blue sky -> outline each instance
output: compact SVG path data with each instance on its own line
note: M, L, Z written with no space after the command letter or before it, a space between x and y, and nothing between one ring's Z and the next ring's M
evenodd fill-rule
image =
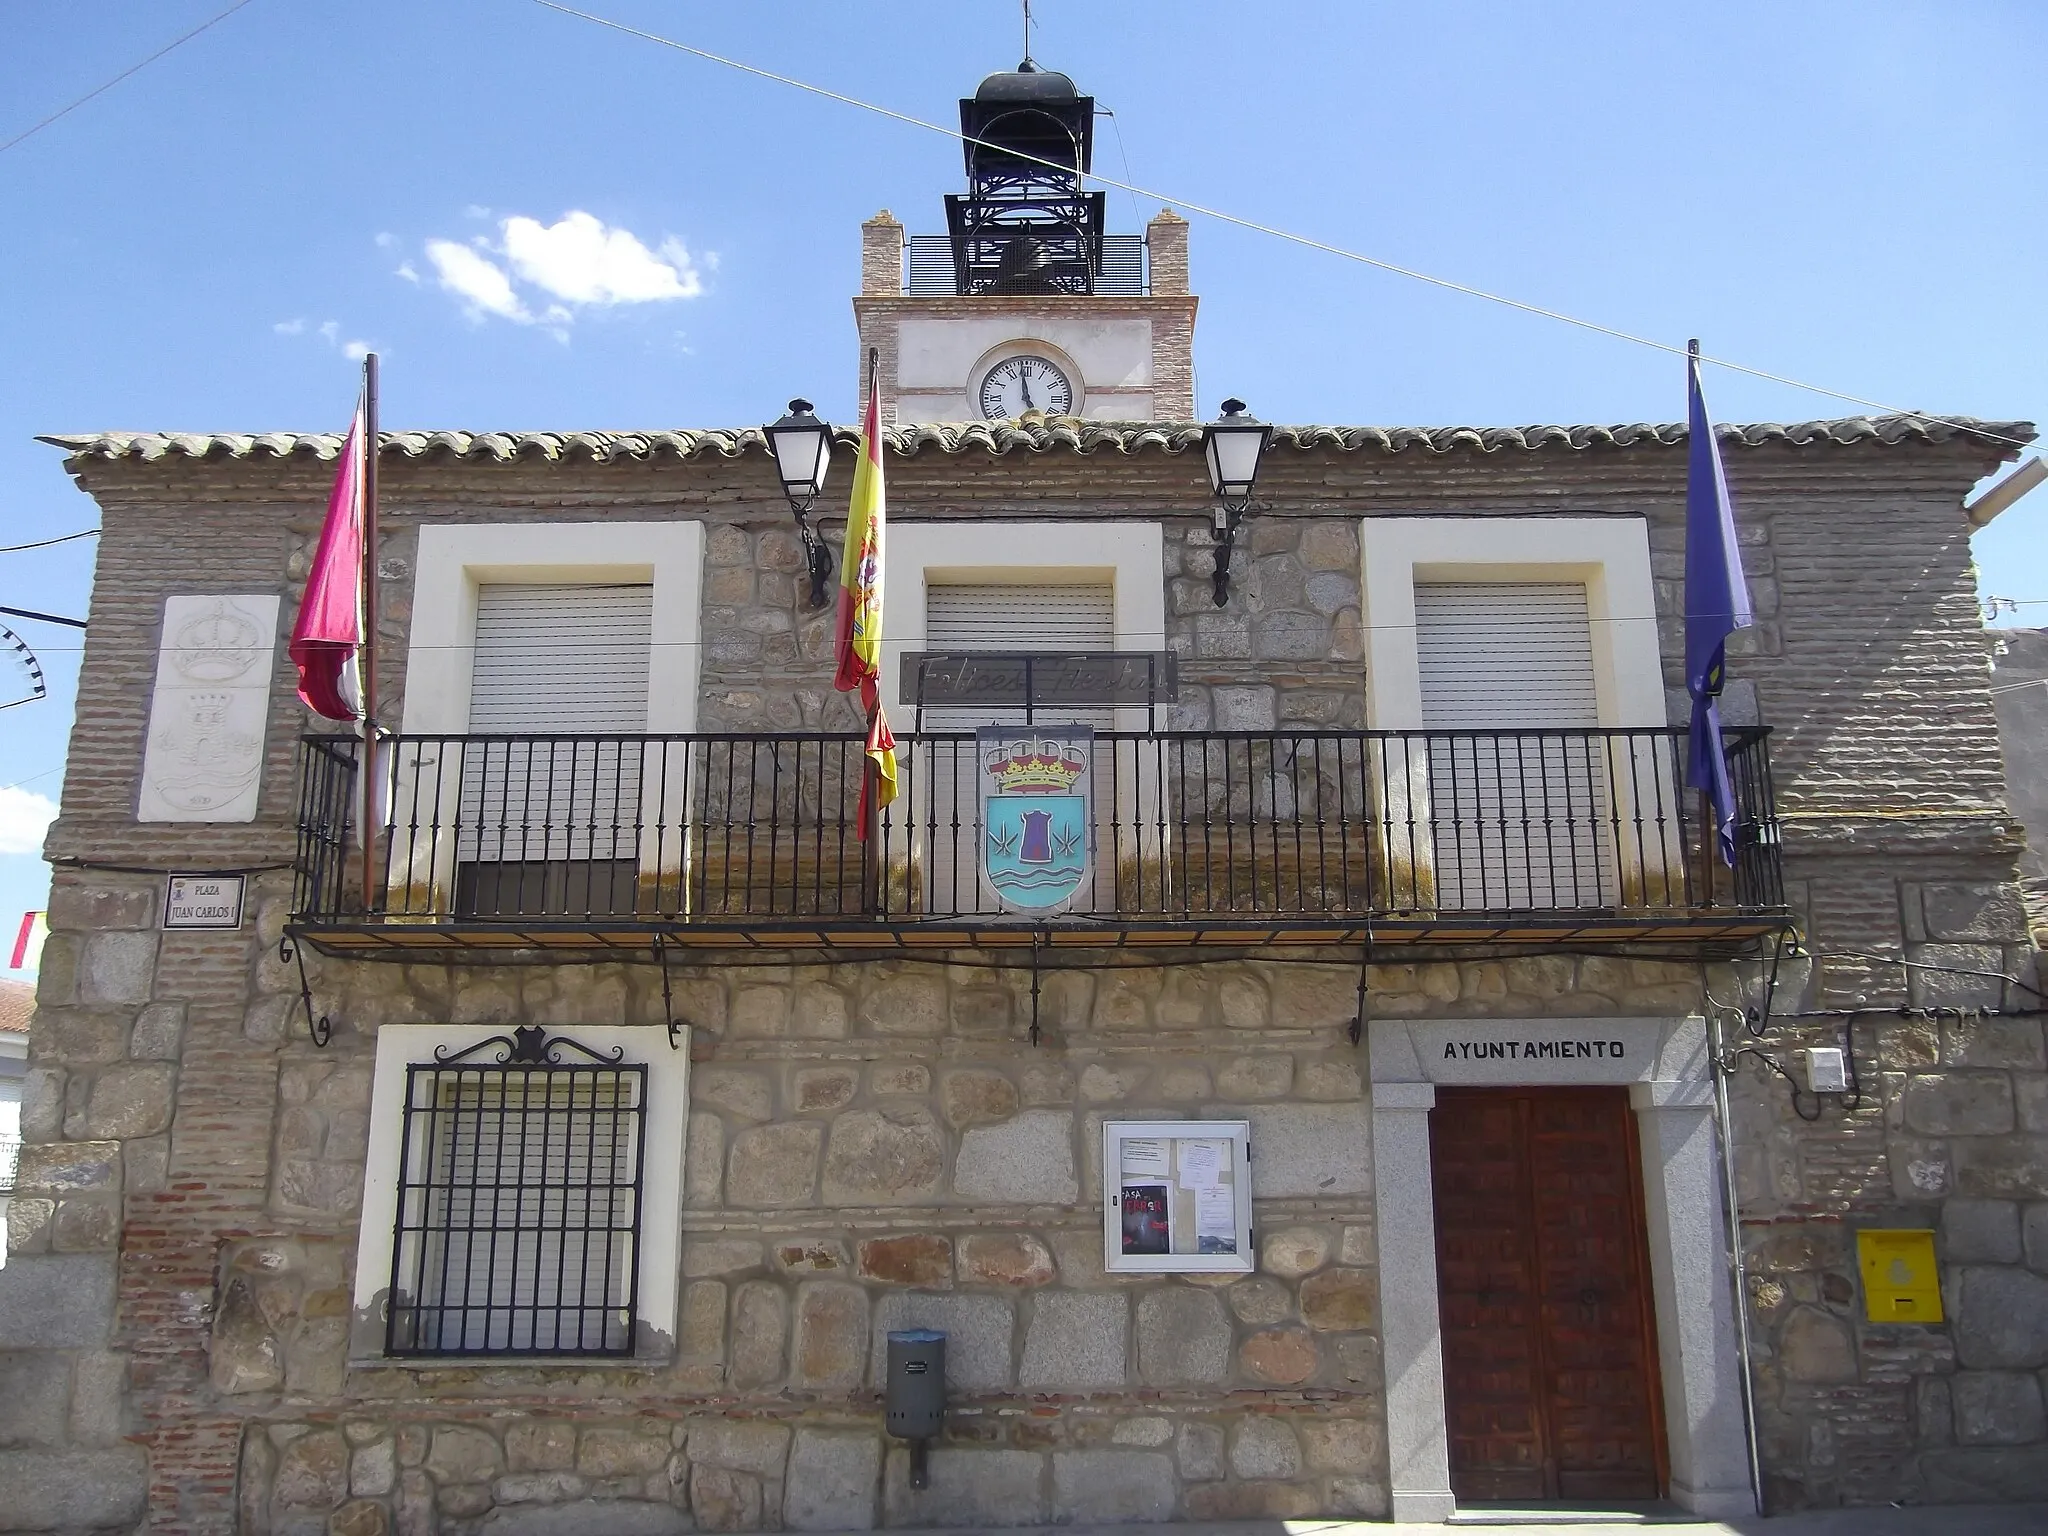
M514 0L258 0L1 158L0 544L71 532L96 517L35 433L108 429L339 430L354 397L353 342L384 354L390 427L641 427L759 423L801 391L842 421L853 417L858 222L883 206L930 232L961 172L954 143ZM2025 0L1684 5L1435 0L1238 4L1037 0L1034 52L1116 113L1099 131L1097 169L1162 191L1485 288L1867 397L1931 411L2048 420L2044 55L2048 8ZM1673 359L1200 220L1192 231L1201 404L1237 392L1270 420L1394 423L1670 420L1683 416L1682 367ZM585 0L613 18L943 123L983 73L1013 66L1021 48L1016 0L793 1L773 7L677 0ZM96 0L90 8L15 6L0 62L1 141L220 10L226 0ZM75 632L22 622L52 682L50 701L0 712L0 928L43 900L34 796L57 797L78 655ZM2037 492L1976 540L1985 591L2048 601L2048 491ZM0 603L83 615L93 567L91 540L0 558ZM1856 407L1720 372L1707 385L1721 420L1806 419ZM1112 227L1135 230L1155 205L1111 194Z

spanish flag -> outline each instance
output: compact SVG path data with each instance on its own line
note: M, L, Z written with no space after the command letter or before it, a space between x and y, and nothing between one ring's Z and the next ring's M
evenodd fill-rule
M858 692L869 721L864 755L875 763L876 810L888 807L897 793L896 744L879 701L878 682L881 659L883 612L883 564L886 511L877 370L871 353L869 392L844 542L837 621L835 689ZM869 828L868 775L864 773L857 819L863 840Z

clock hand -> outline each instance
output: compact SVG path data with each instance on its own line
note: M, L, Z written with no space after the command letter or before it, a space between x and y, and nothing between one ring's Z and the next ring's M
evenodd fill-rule
M1029 386L1029 373L1021 370L1019 376L1022 389L1023 404L1026 410L1033 409L1034 405Z

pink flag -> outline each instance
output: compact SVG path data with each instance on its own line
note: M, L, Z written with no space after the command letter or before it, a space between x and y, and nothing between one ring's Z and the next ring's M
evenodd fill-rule
M364 408L360 403L344 444L323 527L288 650L299 672L298 694L310 709L327 718L353 722L361 717L360 647L362 634L362 579L364 512Z

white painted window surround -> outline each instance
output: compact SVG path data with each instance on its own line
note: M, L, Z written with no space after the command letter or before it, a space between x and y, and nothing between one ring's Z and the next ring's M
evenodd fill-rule
M1591 638L1597 723L1604 727L1662 727L1666 718L1646 520L1636 515L1485 515L1469 516L1374 516L1360 524L1369 725L1378 730L1421 730L1425 725L1416 625L1417 583L1584 583Z
M964 522L890 525L885 566L885 628L879 691L899 735L910 725L909 706L898 693L903 652L927 648L927 593L929 586L992 583L1024 585L1081 585L1108 582L1114 589L1113 649L1156 652L1165 648L1165 592L1162 525L1151 522ZM1117 710L1119 729L1142 729L1145 711Z
M688 732L696 729L701 651L701 586L705 539L701 522L495 522L422 527L415 563L412 624L402 727L407 734L456 734L469 730L479 586L490 584L575 585L609 583L649 584L653 587L645 731L656 734Z
M566 1025L562 1032L603 1054L621 1046L626 1060L647 1066L638 1305L636 1311L636 1357L651 1360L671 1355L676 1332L685 1139L688 1111L689 1045L687 1034L673 1050L664 1031L648 1028ZM492 1025L392 1024L378 1029L356 1273L350 1357L362 1363L381 1362L384 1343L384 1299L390 1283L408 1065L433 1062L437 1046L452 1054L495 1032ZM407 1359L397 1364L446 1366L448 1361Z

